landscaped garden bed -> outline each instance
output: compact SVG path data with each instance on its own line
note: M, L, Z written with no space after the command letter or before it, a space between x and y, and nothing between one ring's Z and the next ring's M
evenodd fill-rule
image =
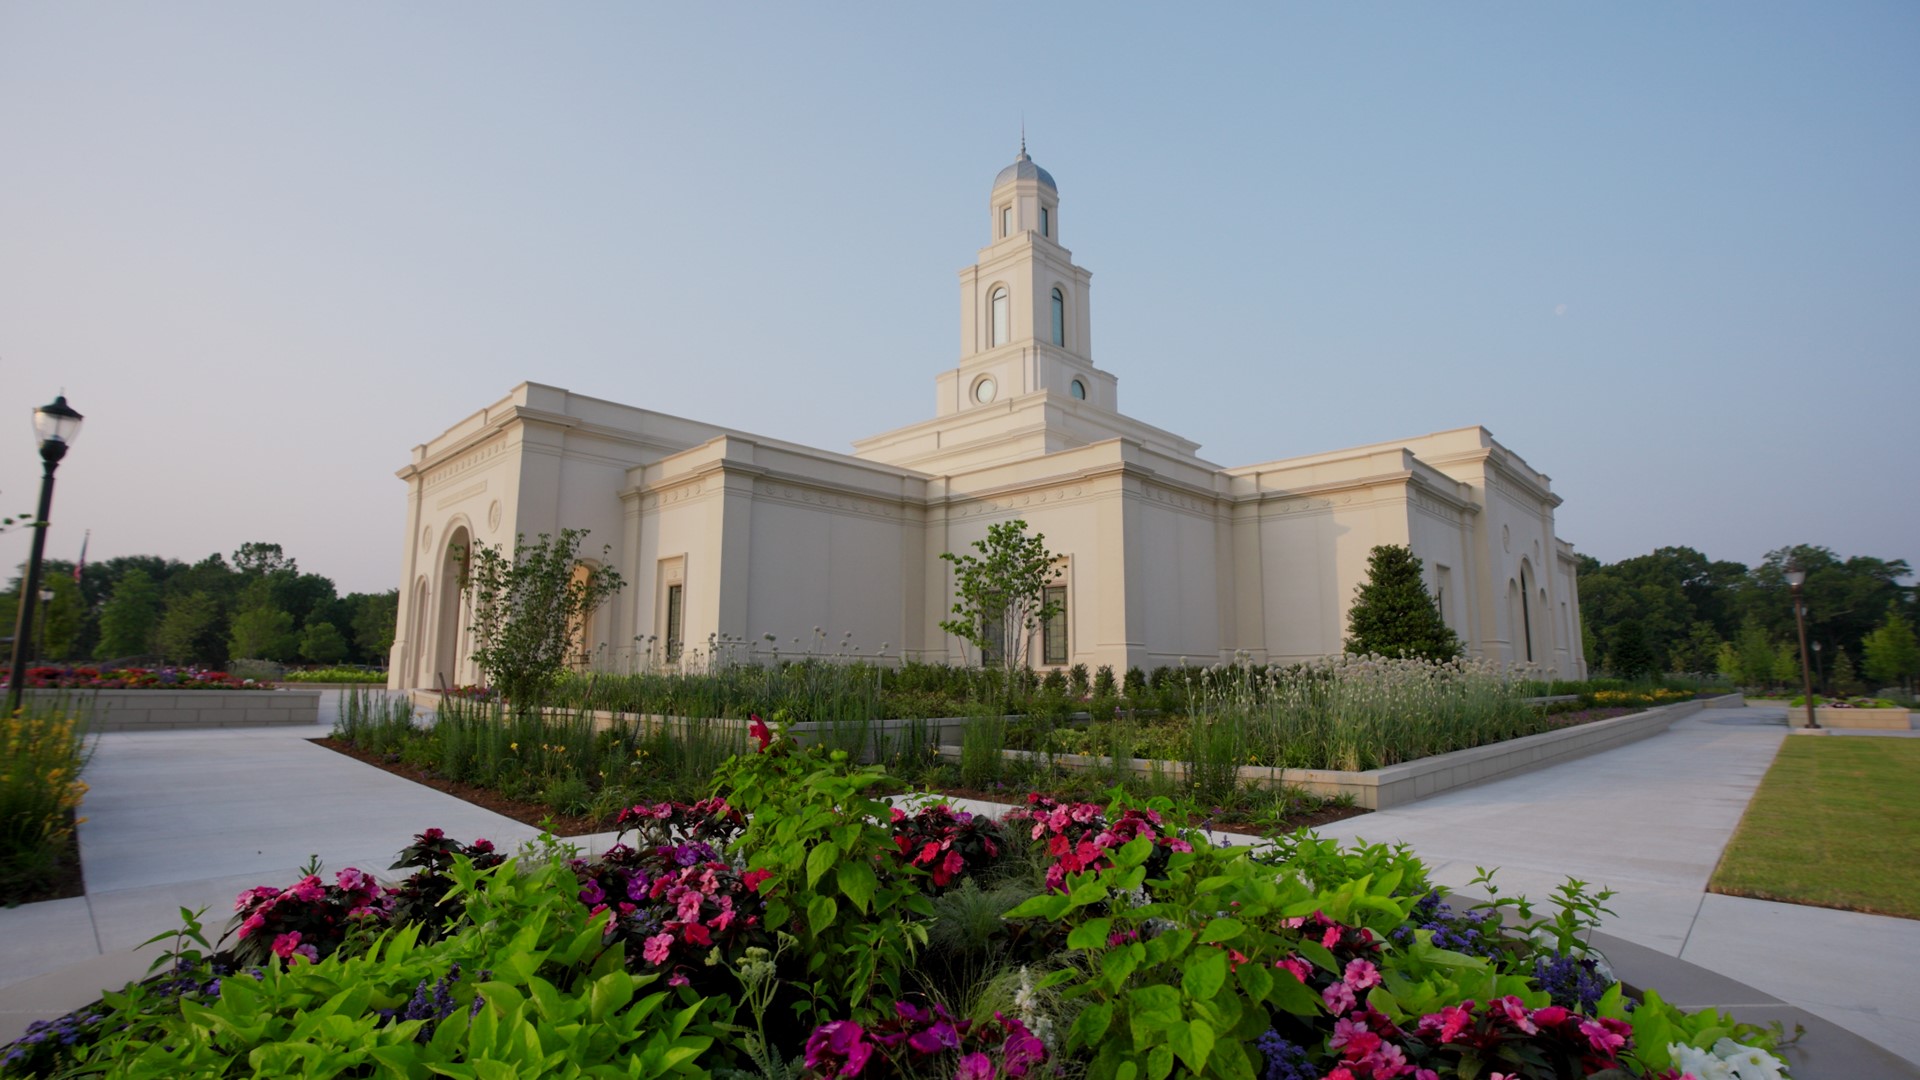
M90 756L83 713L60 704L29 701L16 714L0 718L0 907L83 894L84 890L76 838L77 815L87 788L80 778Z
M1171 801L1119 798L1098 804L1035 798L1000 822L934 807L898 811L873 796L887 770L756 728L746 752L718 763L710 798L629 806L626 843L590 860L548 844L515 857L427 830L401 855L392 884L351 868L246 890L218 947L184 935L155 979L34 1031L0 1053L8 1075L44 1075L68 1069L147 1075L500 1075L986 1077L1144 1076L1422 1078L1669 1076L1714 1062L1776 1070L1772 1034L1715 1013L1683 1014L1649 993L1636 1005L1585 949L1604 900L1569 884L1540 918L1452 909L1411 851L1295 837L1263 853L1219 847L1171 822Z

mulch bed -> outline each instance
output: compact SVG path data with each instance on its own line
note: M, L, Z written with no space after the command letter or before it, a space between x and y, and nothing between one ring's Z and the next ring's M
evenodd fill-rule
M430 769L409 765L390 755L386 756L365 752L343 741L328 737L309 741L343 755L530 826L547 829L557 836L576 836L614 830L613 818L600 819L587 815L567 815L558 813L539 801L510 798L490 788L449 780Z
M613 819L598 819L584 815L559 815L539 801L508 798L489 788L449 780L428 769L405 764L396 757L370 754L334 738L322 738L309 741L364 763L534 827L546 827L557 836L574 836L614 830ZM1191 816L1189 825L1250 836L1289 832L1300 827L1313 827L1369 813L1365 808L1330 806L1284 819L1275 831L1265 825L1235 818L1230 812L1216 817ZM1005 803L1024 801L1024 792L988 791L958 787L941 788L936 794Z
M1257 822L1237 816L1230 808L1211 816L1196 813L1189 816L1187 824L1193 827L1248 836L1282 835L1303 827L1311 828L1371 813L1368 809L1355 806L1329 805L1313 811L1289 816L1275 823L1269 821ZM993 791L955 786L943 786L931 793L938 795L1012 805L1022 804L1025 800L1025 791L1001 790ZM1084 801L1100 802L1097 798Z

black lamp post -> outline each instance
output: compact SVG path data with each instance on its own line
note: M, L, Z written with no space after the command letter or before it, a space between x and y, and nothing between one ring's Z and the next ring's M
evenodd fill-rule
M1807 726L1811 729L1819 729L1815 716L1815 707L1805 623L1802 590L1806 577L1805 571L1796 566L1790 566L1785 575L1791 589L1797 623L1803 672L1803 683L1807 716Z
M10 715L20 707L25 678L26 648L32 632L33 600L37 594L56 469L79 430L83 417L67 405L63 394L50 404L34 410L34 425L44 466L38 511L32 526L34 531L26 579L23 584L14 640L6 712Z

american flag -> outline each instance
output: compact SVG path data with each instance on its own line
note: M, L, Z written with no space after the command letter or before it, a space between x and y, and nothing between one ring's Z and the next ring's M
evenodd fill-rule
M83 546L73 572L73 580L80 584L85 565L87 547L90 540L90 530L87 530L83 539Z

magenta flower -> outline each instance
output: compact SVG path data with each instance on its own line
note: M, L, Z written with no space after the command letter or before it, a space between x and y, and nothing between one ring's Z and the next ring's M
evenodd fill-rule
M668 958L673 941L672 935L668 933L660 933L648 938L645 943L643 950L644 959L649 963L656 965L664 964Z
M873 1051L873 1046L865 1041L865 1030L853 1021L833 1021L815 1029L808 1039L805 1049L805 1064L809 1069L841 1076L857 1076L862 1072ZM836 1072L834 1068L836 1061L840 1064Z
M1322 993L1323 1000L1327 1008L1336 1016L1345 1014L1355 1008L1356 1000L1353 989L1344 982L1335 982L1328 986Z
M953 1080L995 1080L996 1074L993 1064L985 1053L975 1052L962 1057Z

